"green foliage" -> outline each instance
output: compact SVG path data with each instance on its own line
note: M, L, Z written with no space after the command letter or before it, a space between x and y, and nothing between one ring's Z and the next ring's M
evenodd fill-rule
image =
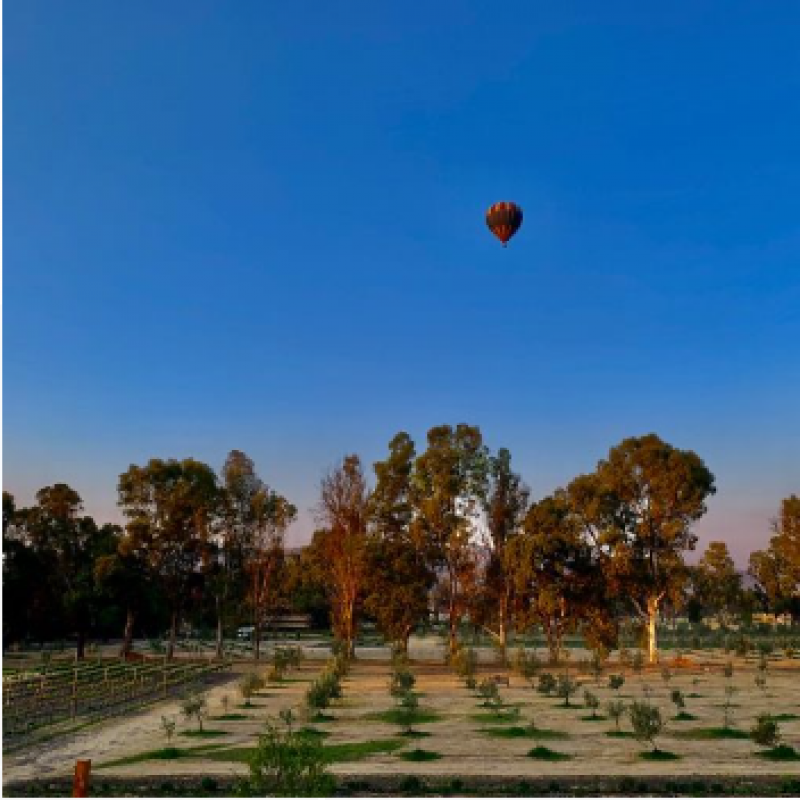
M537 688L537 691L543 694L548 695L552 694L555 690L558 684L554 676L550 673L542 673L539 677Z
M609 676L608 685L610 689L618 693L624 684L625 680L624 676L620 674L613 674Z
M472 679L474 682L477 666L477 655L474 649L466 647L460 647L451 657L451 665L459 676L466 681Z
M398 722L403 728L406 734L411 733L413 724L416 721L419 707L418 695L409 689L401 697L396 711L398 715Z
M174 718L163 715L161 717L161 727L164 732L167 741L167 745L169 746L175 731L176 725L176 721Z
M606 705L606 711L609 716L614 719L616 730L618 733L620 729L620 719L625 712L626 707L624 702L620 699L609 701Z
M656 745L656 737L662 733L664 724L659 708L645 701L634 701L629 709L629 716L634 734L639 741L650 744L654 751L658 749Z
M390 694L400 702L405 695L412 690L416 682L414 674L405 666L401 666L395 668L391 675L390 682Z
M599 700L597 695L588 690L584 690L584 705L592 711L591 715L593 719L597 717L596 711L599 706Z
M250 707L251 703L251 699L253 695L264 687L264 682L260 675L253 672L248 672L240 678L237 687L240 694L245 702L245 706Z
M180 703L182 712L187 721L193 718L197 720L199 732L203 730L203 722L208 713L207 697L204 693L198 692L190 692L183 696Z
M781 737L778 721L769 714L760 714L750 732L750 736L756 744L766 747L773 747L777 746Z
M556 695L564 699L564 706L569 707L570 705L570 697L576 693L580 685L566 672L559 675L556 690Z
M270 720L263 734L259 736L257 747L248 760L249 776L239 784L239 794L243 796L322 797L330 796L335 788L335 781L326 768L327 762L324 749L317 737L309 736L294 730L291 712L283 712L281 716L281 726Z
M418 762L424 762L437 760L442 758L441 754L433 751L430 751L417 748L406 752L400 752L399 757L405 761Z
M680 713L685 707L685 700L684 695L682 691L678 689L673 689L671 693L671 702L675 705L676 709L676 713Z
M561 761L570 760L571 756L553 750L543 745L539 745L527 753L527 757L539 760L552 761Z

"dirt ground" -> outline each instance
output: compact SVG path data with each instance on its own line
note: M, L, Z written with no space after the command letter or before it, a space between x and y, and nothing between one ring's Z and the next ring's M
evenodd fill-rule
M722 727L725 678L721 669L728 656L689 653L690 666L672 669L673 676L667 685L658 669L638 675L626 670L621 696L624 701L644 697L646 690L668 720L666 732L658 739L658 746L681 757L664 763L644 761L638 755L647 748L632 738L611 738L605 734L615 728L612 720L592 721L581 719L590 713L586 708L561 708L562 699L540 695L517 673L482 664L481 676L508 674L511 686L499 688L504 702L521 706L520 721L498 725L472 719L475 714L486 713L479 701L447 667L433 662L413 663L422 708L437 711L440 721L413 726L430 735L425 738L404 740L403 751L419 747L441 754L442 759L426 762L405 762L395 753L373 755L358 761L336 764L331 768L338 774L351 776L401 773L422 776L488 776L531 777L575 775L660 776L800 775L800 762L774 762L755 756L758 749L749 739L693 740L684 737L691 730ZM202 740L181 735L196 725L183 722L175 700L118 721L109 721L65 737L4 755L3 782L69 774L77 758L92 758L95 776L230 775L247 769L241 764L203 758L148 762L105 768L107 762L166 746L160 720L165 713L180 720L173 744L180 747L214 745L222 748L252 746L266 719L291 706L303 718L303 695L322 665L319 660L309 660L284 683L269 686L254 702L258 706L250 709L233 708L242 702L236 689L237 675L209 692L210 715L204 727L225 732L224 737ZM325 745L399 738L399 727L369 718L393 706L388 687L389 664L366 652L354 665L344 684L344 697L331 710L334 721L314 723L314 727L330 732ZM780 724L784 742L800 749L800 661L771 661L765 693L755 685L755 660L734 659L733 727L747 732L760 712L797 716ZM537 727L567 734L565 739L547 740L494 738L485 732L488 728L530 724L534 719ZM582 684L573 703L582 704L584 688L599 696L601 715L608 700L617 696L607 686L607 673L619 671L613 665L599 681L573 667L571 672ZM674 722L675 709L668 696L677 687L686 696L686 708L697 720ZM538 743L573 757L564 761L540 761L525 756ZM212 719L223 713L221 698L229 695L230 711L249 715L246 720L224 721ZM621 719L622 730L631 729L626 718Z

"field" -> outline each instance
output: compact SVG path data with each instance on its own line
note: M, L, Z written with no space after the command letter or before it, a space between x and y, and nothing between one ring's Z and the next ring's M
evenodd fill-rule
M8 750L4 756L4 784L52 778L69 773L76 758L92 758L95 785L118 780L179 780L181 776L204 776L225 780L247 771L246 760L265 721L290 706L326 747L332 772L356 785L377 777L416 776L427 781L495 779L507 781L621 778L640 780L709 781L733 777L800 779L800 760L772 760L747 735L758 714L768 711L779 717L784 744L800 749L800 659L772 656L765 673L758 670L756 657L736 657L717 652L686 652L678 662L667 654L659 667L639 672L611 663L602 675L593 675L576 655L569 672L581 685L567 707L562 698L541 694L514 669L481 662L477 678L508 676L509 686L499 685L500 705L492 709L421 642L411 654L421 705L410 736L395 721L395 703L389 692L390 666L385 648L364 649L344 680L344 695L319 719L308 720L303 695L322 667L324 653L316 649L282 681L272 682L245 707L237 691L237 681L252 665L239 663L208 690L209 714L201 736L195 723L182 721L174 698L47 740ZM607 701L619 698L624 702L646 698L659 707L668 725L656 742L659 754L647 756L652 747L633 739L627 716L620 720L620 732L605 711ZM160 724L163 714L180 719L169 750ZM684 694L686 704L680 719L670 698L676 688ZM597 719L583 704L586 689L598 696ZM626 680L618 692L608 688L608 674L622 672ZM729 661L734 665L732 677L722 672ZM541 668L558 676L564 667ZM765 674L765 686L755 685L758 674Z

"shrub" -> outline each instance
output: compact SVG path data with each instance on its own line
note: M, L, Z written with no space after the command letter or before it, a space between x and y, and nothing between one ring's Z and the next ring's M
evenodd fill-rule
M730 684L726 685L724 690L725 694L725 701L723 704L723 726L726 730L732 726L733 718L733 707L732 698L736 691L735 687Z
M248 672L239 680L238 687L239 692L245 702L245 706L250 707L252 696L258 691L263 688L264 684L263 680L260 676L253 672Z
M556 688L557 682L554 676L550 673L544 673L539 676L537 691L546 695L550 695Z
M676 709L676 713L680 713L685 707L685 701L684 696L681 690L677 689L673 689L671 693L671 702L675 705Z
M475 676L477 664L477 657L475 651L471 648L460 647L452 656L451 663L457 674L466 681Z
M626 707L623 701L619 700L609 701L606 706L606 710L609 716L613 718L615 722L616 731L619 732L620 728L620 719L624 713Z
M558 681L556 689L556 694L564 699L564 705L568 708L570 705L570 697L575 694L575 693L579 687L578 683L570 677L569 673L563 673L558 677Z
M203 731L203 722L208 712L207 699L204 693L198 692L191 692L183 696L181 703L181 711L188 721L193 718L197 720L199 730Z
M634 734L639 741L651 744L653 751L657 751L656 738L664 729L664 723L659 709L648 702L641 701L634 701L629 710L629 714Z
M413 724L416 719L419 706L418 695L409 689L400 699L397 714L398 723L403 727L403 731L407 734L411 734Z
M390 685L390 692L392 696L399 700L401 700L405 694L413 689L416 681L415 677L411 671L404 667L399 667L394 670L391 676Z
M665 683L665 684L669 685L669 683L672 677L672 671L667 667L663 667L661 671L661 676Z
M591 709L591 715L593 719L597 716L596 712L599 705L599 701L597 696L593 693L588 690L584 690L584 702L587 708Z
M239 784L239 794L246 796L317 797L331 796L335 788L334 777L327 771L324 749L317 737L309 737L294 730L291 712L282 712L281 717L282 726L271 721L266 724L266 730L259 738L257 746L249 761L249 776Z
M495 705L499 697L499 691L496 682L490 679L485 679L479 684L478 689L479 694L484 700L483 705L487 707Z
M610 689L615 691L619 694L620 689L621 689L625 682L624 676L620 674L613 674L609 676L608 685Z
M176 726L176 722L174 718L161 715L161 727L165 734L168 746L170 745Z
M750 732L751 737L756 744L766 747L774 747L778 745L781 737L778 722L769 714L762 714L757 717L756 723L753 727Z

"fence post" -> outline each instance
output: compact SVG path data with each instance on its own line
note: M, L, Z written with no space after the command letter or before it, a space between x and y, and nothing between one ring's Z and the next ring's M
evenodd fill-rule
M91 760L77 760L75 767L72 797L84 798L89 796L89 786L91 767Z

